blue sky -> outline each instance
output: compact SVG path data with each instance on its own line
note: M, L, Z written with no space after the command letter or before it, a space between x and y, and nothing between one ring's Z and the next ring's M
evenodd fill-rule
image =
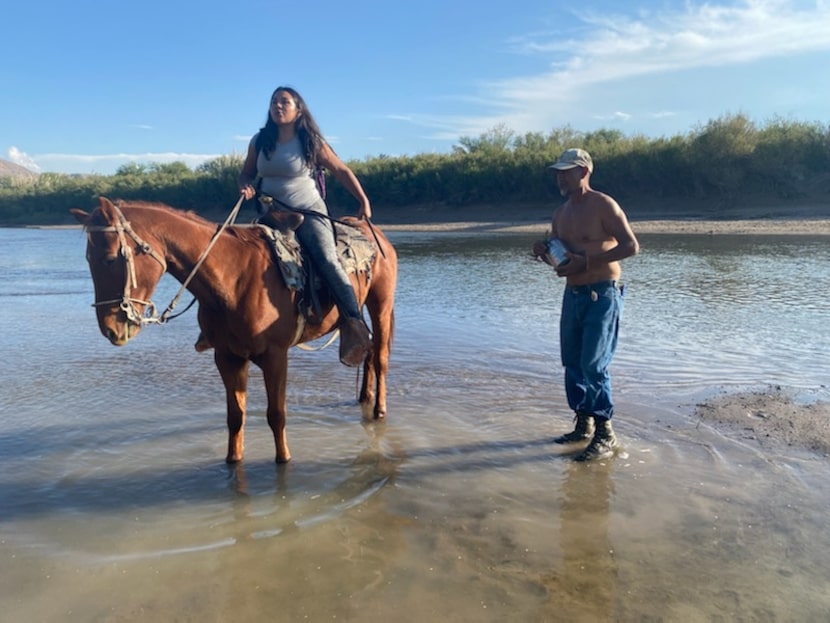
M587 0L579 4L534 0L492 3L475 0L423 0L399 4L393 0L286 2L275 0L143 0L139 2L76 0L15 0L3 7L0 37L5 49L0 76L0 157L40 172L112 174L122 163L185 161L190 167L220 155L243 153L251 135L264 123L271 91L283 83L301 92L332 146L345 159L450 151L460 137L476 137L500 124L517 133L548 131L568 125L583 132L605 127L652 137L680 135L724 114L744 113L760 124L774 118L827 124L830 112L830 0L675 1L671 0Z

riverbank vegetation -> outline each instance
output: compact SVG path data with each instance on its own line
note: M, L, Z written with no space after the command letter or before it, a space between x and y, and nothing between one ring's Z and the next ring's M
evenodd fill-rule
M475 205L539 204L556 200L555 177L546 169L564 149L576 146L588 149L597 164L591 185L627 203L660 204L663 216L672 217L672 206L695 204L713 206L752 202L785 206L813 200L830 205L830 125L777 118L759 125L743 114L732 114L705 123L680 136L654 138L625 134L613 128L584 133L567 126L544 133L517 134L501 125L478 137L463 137L449 154L428 153L411 156L377 156L349 163L363 184L374 205L382 209L387 221L395 221L395 212L416 206L440 206L445 215ZM92 208L100 195L133 200L159 201L213 218L225 216L238 198L236 179L242 164L242 156L235 154L209 161L193 170L181 162L124 165L112 175L72 175L42 173L35 179L0 178L0 225L45 225L71 222L67 212L71 207ZM347 213L354 208L354 201L338 183L328 183L328 201L336 213Z

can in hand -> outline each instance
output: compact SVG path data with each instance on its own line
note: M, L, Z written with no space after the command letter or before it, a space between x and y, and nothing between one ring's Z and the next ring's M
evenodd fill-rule
M547 245L548 253L544 260L555 268L565 265L570 261L566 254L567 253L567 249L562 241L557 238L555 238L548 240Z

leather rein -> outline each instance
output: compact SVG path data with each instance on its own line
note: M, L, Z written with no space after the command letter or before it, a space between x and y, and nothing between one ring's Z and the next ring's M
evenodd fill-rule
M153 302L134 298L131 291L137 286L134 251L128 243L128 237L134 241L137 252L149 255L161 265L163 272L167 272L167 263L164 257L155 250L134 231L125 216L117 206L113 206L118 220L111 226L86 226L86 232L97 232L116 233L119 240L119 253L125 260L127 273L122 298L94 302L91 307L98 307L117 304L126 315L128 322L141 326L149 324L162 324L185 313L196 302L195 297L180 314L171 315L182 295L208 255L215 242L227 226L234 221L244 199L241 197L225 221L216 231L177 293L163 313L159 315ZM145 306L143 314L136 308L136 304Z

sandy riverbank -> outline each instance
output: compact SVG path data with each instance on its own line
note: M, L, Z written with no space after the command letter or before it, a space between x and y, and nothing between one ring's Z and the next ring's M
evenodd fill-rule
M729 435L757 444L760 449L780 452L789 447L795 450L811 452L824 457L830 457L830 402L805 403L794 399L784 388L773 386L764 390L725 395L713 398L697 405L695 415L699 420Z
M683 207L672 206L671 212L654 206L644 206L626 211L636 233L684 234L810 235L830 235L830 202L817 202L802 205L781 207L753 205L749 207L731 206L727 209L715 206L708 208L693 204ZM416 206L405 208L390 208L376 207L373 221L384 229L390 231L489 232L544 233L556 203L528 205L483 205L459 207L437 206Z
M830 235L830 219L743 220L727 221L697 220L650 220L638 221L631 219L632 226L636 234L695 234L716 235L720 234L751 235ZM387 223L380 226L387 231L463 232L481 232L544 233L547 223L543 221L534 222L518 221L463 222L424 223Z

